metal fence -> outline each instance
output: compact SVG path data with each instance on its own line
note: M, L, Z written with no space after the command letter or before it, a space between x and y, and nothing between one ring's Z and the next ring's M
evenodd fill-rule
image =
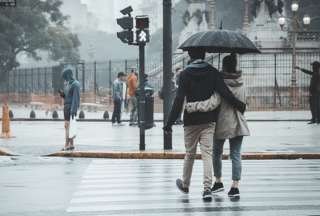
M249 110L259 111L260 110L302 110L309 109L309 87L311 76L305 74L298 70L296 71L297 77L297 87L294 88L296 93L294 97L292 94L293 88L291 84L292 74L292 53L288 52L289 53L265 53L257 55L241 55L238 59L238 69L242 71L243 77L245 83L247 95L247 102ZM320 60L320 52L301 52L297 54L297 66L311 70L311 62ZM211 63L215 67L221 69L221 63L224 55L214 54L207 57L207 61ZM162 73L155 73L149 78L151 83L157 89L161 89L162 85ZM183 68L187 65L188 57L184 56L183 58L177 59L173 62L174 68L178 67Z
M247 101L250 110L281 110L308 109L309 105L308 99L309 95L308 89L311 77L297 70L297 86L295 99L290 93L292 90L291 82L292 74L292 53L266 53L257 55L240 55L238 61L239 68L243 73L243 77L245 81L247 92ZM76 64L76 76L81 84L81 89L85 97L87 102L99 103L108 105L112 104L110 98L112 82L120 71L129 73L131 69L139 70L138 59L132 60L113 61L97 62L80 62ZM8 95L9 98L17 102L25 102L29 100L32 95L47 97L55 94L58 87L56 86L60 81L61 67L55 67L31 68L21 68L13 70L9 75L6 82L1 82L0 87L0 93ZM146 68L146 73L149 74L149 81L154 87L156 92L162 88L162 65L161 61L147 61ZM320 53L316 52L302 52L297 54L297 65L307 69L311 69L310 62L320 59ZM173 70L177 67L183 68L187 65L188 59L185 55L174 57L173 66ZM223 55L214 54L207 57L207 61L217 68L220 68ZM157 98L155 101L156 105L155 110L161 111L162 107L162 101ZM296 103L291 103L294 99Z

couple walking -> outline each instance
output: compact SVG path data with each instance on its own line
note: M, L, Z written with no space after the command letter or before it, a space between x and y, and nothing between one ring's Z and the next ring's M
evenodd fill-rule
M226 139L229 139L230 147L230 155L232 162L232 178L233 182L230 190L228 194L231 197L239 196L239 183L241 176L241 147L243 136L249 135L249 131L243 114L246 108L245 99L245 93L241 76L241 73L236 71L236 67L237 63L235 55L229 55L223 59L223 73L220 72L205 61L205 51L201 49L193 49L187 52L191 59L190 63L180 75L179 85L176 96L167 124L164 128L165 132L172 133L172 126L178 117L183 107L185 99L187 104L184 113L184 134L186 153L184 161L183 175L182 179L177 179L176 183L178 188L184 193L188 193L190 185L193 166L198 143L200 143L200 147L203 163L203 187L204 185L203 198L206 201L211 201L212 197L212 193L223 191L224 187L222 181L222 158L223 146ZM212 187L212 175L214 169L215 182ZM218 106L219 100L221 97L221 104Z

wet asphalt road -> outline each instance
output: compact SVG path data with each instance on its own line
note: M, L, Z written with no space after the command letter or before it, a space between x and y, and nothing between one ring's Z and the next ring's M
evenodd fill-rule
M268 216L273 215L320 215L320 160L283 160L261 161L243 161L243 176L240 189L241 193L241 200L230 200L226 195L230 185L230 161L224 161L224 179L226 190L215 197L211 203L204 203L201 199L202 165L201 161L196 161L189 195L182 195L175 187L175 179L181 175L182 167L182 160L131 160L90 159L23 157L0 157L0 216L38 216L42 215L65 216L139 215L169 216L226 215L240 215L249 216L264 215Z

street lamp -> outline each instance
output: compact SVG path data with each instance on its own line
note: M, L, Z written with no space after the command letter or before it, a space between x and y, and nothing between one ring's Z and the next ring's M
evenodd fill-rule
M283 30L284 27L286 23L286 18L283 16L281 16L278 20L278 24L279 24L282 30Z
M299 5L297 1L295 1L291 4L291 8L292 12L297 12L299 9Z
M297 37L298 31L302 30L303 32L303 27L305 27L310 26L311 22L316 19L320 18L320 16L315 17L311 17L307 14L305 14L301 22L299 19L298 13L299 9L299 0L294 0L291 5L292 17L286 17L282 16L278 18L278 23L283 31L287 21L287 20L291 22L292 32L291 30L292 36L292 67L291 88L291 101L294 108L297 104L296 96L297 96L297 85L296 64L296 47Z
M278 23L283 31L287 20L291 21L292 25L292 67L291 86L291 103L294 108L297 104L296 98L297 94L297 84L296 65L296 48L297 34L300 27L298 14L299 6L298 1L293 1L291 5L291 10L293 15L292 18L282 16L278 19ZM304 23L308 23L308 16L304 21Z
M303 23L306 27L307 26L311 24L311 17L308 15L304 15L303 19Z

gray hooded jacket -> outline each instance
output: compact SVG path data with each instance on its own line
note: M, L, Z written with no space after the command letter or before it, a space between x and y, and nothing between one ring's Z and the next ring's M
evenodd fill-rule
M80 83L76 80L73 77L73 68L69 66L65 68L64 69L62 75L63 79L68 83L65 85L64 92L64 105L66 109L70 109L71 116L72 114L76 114L80 106Z

